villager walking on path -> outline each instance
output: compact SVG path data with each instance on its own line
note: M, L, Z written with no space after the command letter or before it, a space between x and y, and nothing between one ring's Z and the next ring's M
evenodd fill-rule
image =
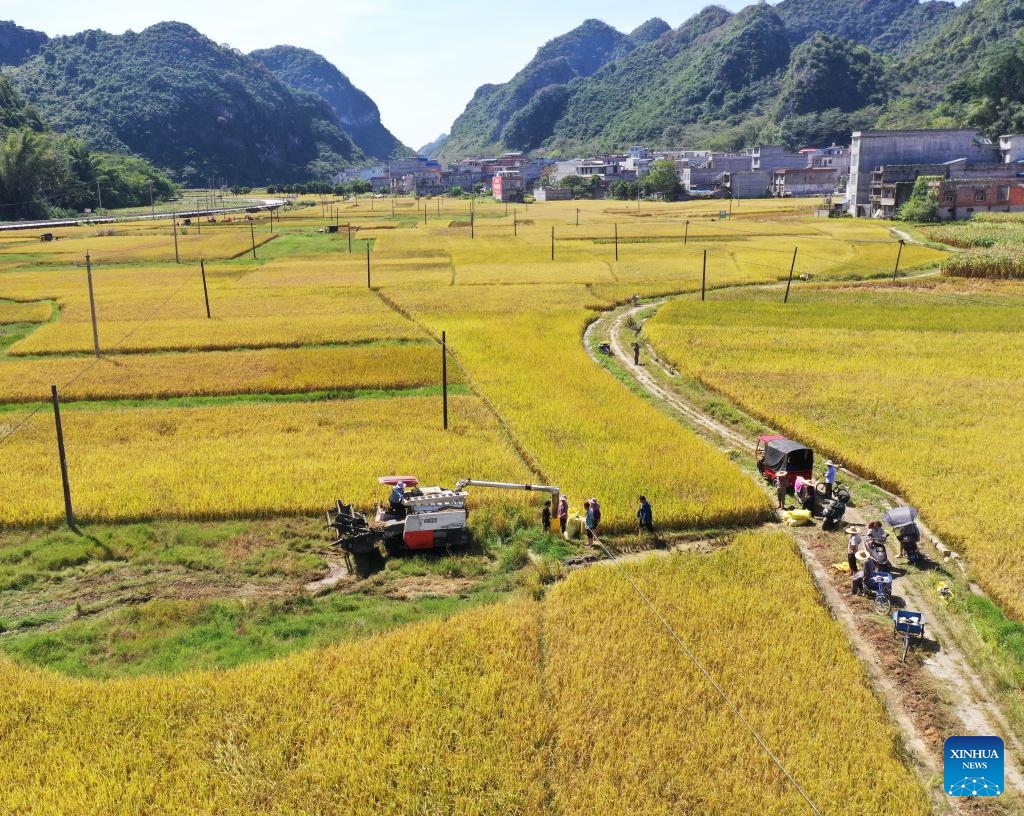
M638 522L638 526L641 531L653 532L653 512L651 506L645 495L639 496L639 508L637 512Z

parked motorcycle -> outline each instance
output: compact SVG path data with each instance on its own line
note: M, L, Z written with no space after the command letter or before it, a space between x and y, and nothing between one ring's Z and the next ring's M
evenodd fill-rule
M822 506L822 529L827 531L835 529L840 526L847 508L848 498L848 494L843 495L836 495L831 499L827 499Z

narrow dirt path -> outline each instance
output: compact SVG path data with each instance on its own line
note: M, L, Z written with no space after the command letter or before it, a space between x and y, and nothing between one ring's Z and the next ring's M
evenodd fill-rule
M1005 772L1007 790L1024 796L1024 780L1019 759L1024 753L998 702L971 667L959 647L934 610L935 599L908 580L900 583L900 592L908 606L924 613L928 638L936 648L920 661L924 676L917 676L907 665L894 661L890 635L878 636L884 632L847 591L848 577L840 579L834 572L827 549L814 541L815 528L797 528L795 535L805 562L831 611L845 627L853 647L900 730L923 776L941 773L944 734L1001 735L1006 743ZM601 362L591 350L594 333L606 334L617 363L655 399L672 408L724 449L754 451L754 442L734 429L703 413L680 395L660 384L647 365L634 365L632 351L625 348L621 338L628 320L637 320L641 312L662 306L666 299L620 309L588 327L583 342L596 362ZM964 800L950 799L935 804L961 812L975 812ZM652 355L652 362L671 379L679 374ZM945 703L943 720L935 709L941 701ZM932 538L941 553L948 552L937 539ZM897 502L906 503L899 496L888 494Z

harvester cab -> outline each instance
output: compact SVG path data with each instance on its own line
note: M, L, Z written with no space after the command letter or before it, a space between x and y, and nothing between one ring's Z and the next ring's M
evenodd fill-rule
M405 490L396 507L391 501L377 506L372 527L381 533L383 543L390 554L404 550L415 551L462 546L468 543L466 500L468 495L463 491L437 487L421 487L415 476L388 476L377 479L381 484L394 486L403 485Z

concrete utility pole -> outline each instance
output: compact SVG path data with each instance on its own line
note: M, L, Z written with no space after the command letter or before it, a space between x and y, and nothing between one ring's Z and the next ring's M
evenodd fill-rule
M442 378L443 400L443 429L447 431L449 426L448 403L448 389L446 332L442 330L441 348L442 346Z
M91 260L87 250L86 257L87 278L93 334L94 342L95 355L98 359L101 353L99 343L95 302L92 277Z
M71 496L65 447L60 412L58 390L56 385L51 385L51 397L54 412L59 459L67 524L72 531L79 533L74 514Z
M893 274L893 282L897 281L896 280L897 276L899 270L900 260L903 248L905 244L905 240L900 238L899 243L899 247L896 261Z
M794 273L798 247L795 247L790 271L784 298L784 303L788 303L788 298Z

